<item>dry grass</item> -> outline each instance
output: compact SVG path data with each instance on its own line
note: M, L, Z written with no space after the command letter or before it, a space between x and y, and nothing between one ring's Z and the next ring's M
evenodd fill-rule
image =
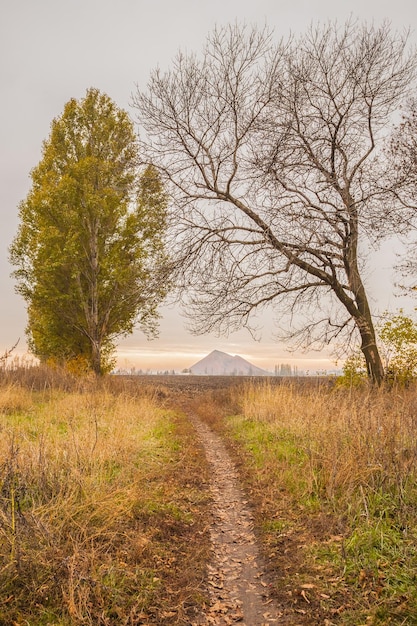
M227 434L258 513L258 526L273 575L277 596L296 624L349 624L353 626L377 624L417 624L417 391L412 389L384 391L335 389L331 385L252 384L231 390L228 401L217 405L215 393L201 405L201 415L207 414L214 425L217 416L228 413L217 425Z
M59 373L26 372L23 377L7 377L0 389L0 626L19 624L64 626L197 623L198 606L204 603L205 564L208 558L206 472L204 457L190 425L180 411L194 411L226 435L256 510L257 524L276 595L283 609L283 623L330 626L416 625L417 621L417 390L412 388L387 391L337 389L330 385L263 382L251 384L194 381L190 379L159 381L114 378L104 382L70 379Z
M207 496L201 489L204 472L202 453L187 422L158 404L155 391L150 393L117 381L96 389L91 381L78 390L64 391L64 387L81 386L70 381L55 388L52 384L31 384L30 388L15 381L0 387L0 624L60 625L186 624L193 609L201 600L201 584L208 542L204 531ZM198 550L191 547L193 535L199 536Z
M339 390L316 389L302 392L293 386L268 387L246 389L241 400L244 416L270 425L270 430L285 440L292 439L302 455L306 481L305 490L312 496L320 496L339 509L341 501L345 500L352 504L352 495L362 488L375 491L390 484L401 494L407 484L414 475L414 469L417 465L417 395L415 391L380 392L373 390L350 392Z

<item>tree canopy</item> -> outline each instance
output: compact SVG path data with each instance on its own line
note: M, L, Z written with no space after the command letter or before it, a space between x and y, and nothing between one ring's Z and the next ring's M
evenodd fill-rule
M147 133L141 148L159 169L175 201L172 214L174 233L172 248L177 254L177 281L188 293L187 307L197 333L209 330L227 331L249 324L258 311L272 303L280 317L287 313L290 321L287 334L305 346L359 335L370 379L380 384L385 373L377 345L374 324L363 274L369 244L396 228L401 203L392 191L394 180L390 165L381 157L388 122L415 81L416 54L407 52L407 37L391 33L388 25L367 27L350 22L341 28L335 22L312 28L303 36L276 43L269 31L233 26L214 30L201 57L179 53L170 72L153 71L147 91L136 93L135 102L139 120Z
M138 180L137 159L137 141L132 122L126 112L118 108L110 98L96 89L89 89L82 100L72 99L66 104L62 115L52 122L50 137L44 142L41 160L31 173L32 187L19 209L20 225L11 248L11 261L16 267L17 289L28 303L28 333L30 349L42 360L52 359L61 362L76 358L81 359L97 374L110 368L115 339L131 332L137 323L149 337L156 332L157 306L166 293L166 281L162 278L165 256L163 243L167 202L160 178L155 169L148 165Z

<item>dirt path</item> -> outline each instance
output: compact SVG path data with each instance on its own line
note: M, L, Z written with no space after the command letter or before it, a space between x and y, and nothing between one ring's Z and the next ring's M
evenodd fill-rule
M280 614L268 596L268 585L264 578L264 573L253 530L253 519L239 483L236 470L221 439L206 425L194 417L193 422L204 447L207 459L211 467L210 489L213 497L213 521L211 529L211 535L213 558L208 568L211 599L211 606L205 617L207 625L224 626L237 623L247 626L266 626L284 623L280 619Z

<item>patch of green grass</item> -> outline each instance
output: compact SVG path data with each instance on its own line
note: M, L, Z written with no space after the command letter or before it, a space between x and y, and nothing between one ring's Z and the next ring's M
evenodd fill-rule
M273 533L279 535L285 532L289 527L289 523L285 520L272 520L268 519L268 520L263 521L261 525L263 532L268 533Z
M37 618L36 626L51 626L52 623L55 626L71 626L70 618L63 618L58 615L54 610L43 609ZM25 619L24 617L22 618L18 617L17 623L20 623L18 619Z
M278 427L272 423L259 421L239 415L227 418L226 422L228 433L242 448L246 454L247 462L254 466L257 471L268 471L273 479L280 482L288 491L296 493L298 497L306 497L306 505L310 495L307 491L307 484L302 478L305 473L304 469L308 461L307 454L299 444L298 439L289 429Z
M357 624L402 624L410 626L416 623L417 613L417 555L416 538L406 537L396 526L386 519L367 517L356 521L352 529L344 538L338 537L323 544L316 544L308 552L318 566L325 568L331 566L333 571L340 573L341 585L350 599L342 614L338 617L338 622L347 626L357 626Z
M188 524L193 522L193 516L191 512L185 509L175 502L166 501L165 489L161 487L152 493L152 499L140 499L132 506L132 514L136 519L140 519L148 524L155 525L163 519Z

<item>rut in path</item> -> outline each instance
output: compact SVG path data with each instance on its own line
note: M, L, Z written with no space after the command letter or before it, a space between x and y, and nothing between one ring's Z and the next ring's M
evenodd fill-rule
M246 626L266 626L284 623L280 619L280 614L268 596L268 585L264 579L264 574L253 528L253 519L243 492L240 486L236 470L221 439L204 423L193 416L193 423L202 442L211 471L210 489L213 499L213 522L210 530L213 556L208 569L211 600L211 606L205 617L205 623L217 626L225 626L237 623Z

